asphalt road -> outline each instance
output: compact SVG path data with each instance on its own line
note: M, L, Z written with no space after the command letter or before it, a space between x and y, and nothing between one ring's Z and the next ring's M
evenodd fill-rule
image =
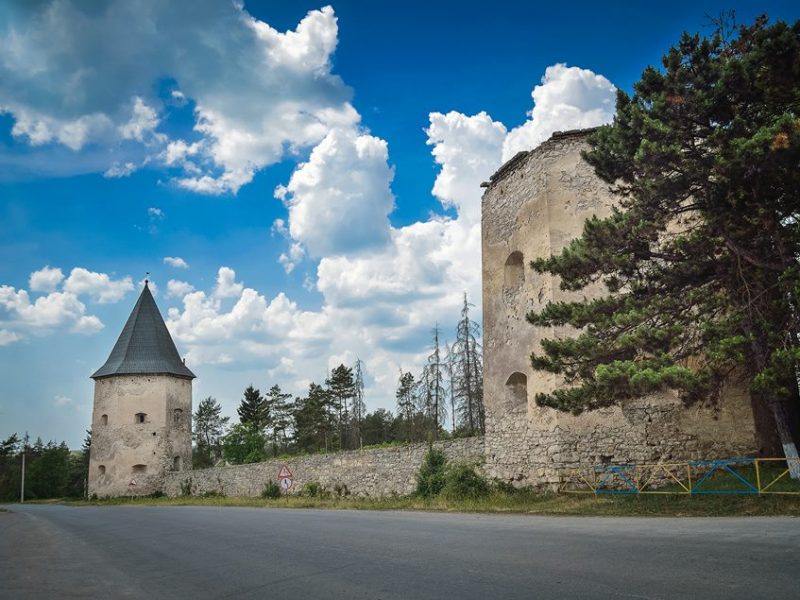
M587 518L196 507L68 507L53 505L17 505L0 514L0 598L28 599L33 598L286 598L453 599L531 598L797 598L800 594L800 519L782 518L682 518Z

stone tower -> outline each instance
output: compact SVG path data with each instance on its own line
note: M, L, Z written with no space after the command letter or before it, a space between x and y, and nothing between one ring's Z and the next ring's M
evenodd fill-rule
M191 469L192 381L196 376L184 365L146 282L144 287L107 361L92 376L95 382L89 474L88 481L89 494L98 496L145 495L161 490L167 471Z
M598 284L574 293L561 290L557 278L534 272L529 265L531 259L560 253L570 240L581 235L584 221L593 215L606 218L617 200L580 154L588 148L586 130L557 133L533 150L519 153L492 175L482 199L482 257L484 340L484 398L486 414L486 466L490 475L525 485L554 484L561 473L571 469L606 463L650 463L749 455L757 448L753 415L746 387L730 382L717 406L699 404L686 408L676 393L666 392L578 416L535 405L535 393L550 391L562 383L553 375L531 369L530 352L540 350L540 339L573 335L567 328L542 329L530 325L524 318L529 310L541 310L547 302L597 297L606 291Z

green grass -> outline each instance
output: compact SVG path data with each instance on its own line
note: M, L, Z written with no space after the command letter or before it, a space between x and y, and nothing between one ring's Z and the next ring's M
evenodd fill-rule
M588 494L555 494L524 491L510 494L497 492L481 499L451 500L440 498L425 499L414 497L365 498L313 498L294 496L278 499L242 497L117 498L92 501L63 501L72 506L210 506L276 508L307 508L369 510L407 510L453 512L510 513L545 515L616 516L772 516L779 515L800 516L800 496L769 496L761 497L725 495L721 496L653 495L598 497Z

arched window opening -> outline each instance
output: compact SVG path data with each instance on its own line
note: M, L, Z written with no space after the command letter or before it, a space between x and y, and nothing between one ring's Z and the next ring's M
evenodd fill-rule
M527 405L527 376L520 372L514 372L508 379L506 383L506 398L515 405Z
M146 420L146 413L137 413L135 416L135 423L143 424Z
M146 473L147 467L146 465L142 464L138 464L133 466L133 473L136 474L142 474Z
M182 470L181 469L182 462L180 456L175 456L173 462L173 470L178 471Z
M523 284L525 279L523 252L517 251L510 253L505 263L504 276L504 288L516 288Z
M101 417L101 425L107 425L108 423L108 416L107 414L103 414Z
M180 427L183 423L183 411L180 409L174 409L173 412L173 425L176 426Z
M105 465L99 465L98 468L99 475L105 475L106 471L106 469Z

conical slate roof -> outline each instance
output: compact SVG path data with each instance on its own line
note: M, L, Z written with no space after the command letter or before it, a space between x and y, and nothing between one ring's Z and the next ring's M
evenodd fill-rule
M191 379L196 377L185 365L179 354L146 282L138 300L105 364L90 377L94 379L123 374L168 374Z

